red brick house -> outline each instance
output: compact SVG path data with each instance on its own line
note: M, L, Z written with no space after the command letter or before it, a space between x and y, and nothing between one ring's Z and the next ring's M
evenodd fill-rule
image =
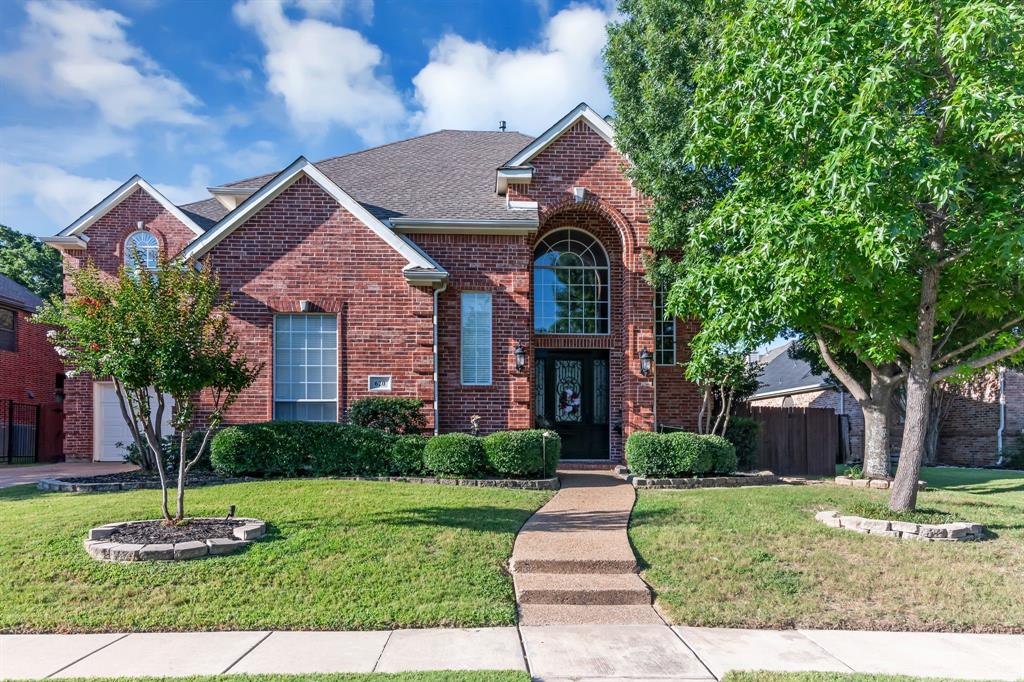
M32 461L38 453L40 461L51 461L59 458L60 452L57 446L49 446L51 431L60 429L59 413L55 419L51 413L63 397L64 383L64 370L61 361L46 337L47 327L32 322L31 318L43 301L28 289L4 275L0 275L0 463L12 459ZM48 430L45 444L37 454L35 433L40 427L40 423L46 423ZM32 443L24 442L30 432Z
M141 178L134 177L47 243L62 250L71 268L89 259L111 274L125 261L128 245L135 245L145 262L161 251L198 260L217 271L234 302L233 321L243 352L266 368L227 415L231 423L284 419L341 420L353 400L373 394L422 398L429 426L437 432L468 430L471 416L478 415L481 431L547 426L562 433L566 459L621 461L624 439L630 432L662 424L694 428L699 397L676 363L685 359L695 326L655 319L656 294L644 279L648 204L623 173L628 161L615 149L613 126L582 103L536 139L515 132L441 131L314 163L301 157L279 173L209 188L213 198L177 207ZM111 458L117 423L109 386L84 376L67 382L66 453L82 458Z

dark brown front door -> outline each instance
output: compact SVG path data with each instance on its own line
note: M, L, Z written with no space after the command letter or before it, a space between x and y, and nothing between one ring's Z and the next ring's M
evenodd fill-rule
M539 349L535 356L536 378L536 420L538 428L551 428L560 435L562 443L561 459L609 459L609 375L608 354L607 350L584 350L560 351Z

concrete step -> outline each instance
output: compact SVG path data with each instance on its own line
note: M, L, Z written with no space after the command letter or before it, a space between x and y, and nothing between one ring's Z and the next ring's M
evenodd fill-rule
M562 625L591 625L606 624L610 625L637 624L663 625L664 622L650 605L575 605L521 604L519 608L519 624L525 626Z
M629 559L562 559L540 558L517 558L513 556L511 563L511 569L514 574L612 574L637 573L639 568L635 558Z
M560 574L520 573L514 575L517 603L524 604L604 605L650 605L652 596L647 586L636 573L609 574Z

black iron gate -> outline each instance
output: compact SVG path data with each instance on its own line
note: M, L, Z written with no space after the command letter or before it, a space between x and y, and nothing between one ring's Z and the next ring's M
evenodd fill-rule
M40 416L40 406L20 403L0 399L0 462L11 464L33 463L37 461Z

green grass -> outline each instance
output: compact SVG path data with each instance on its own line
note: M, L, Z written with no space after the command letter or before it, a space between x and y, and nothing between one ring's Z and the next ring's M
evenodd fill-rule
M986 524L992 536L987 541L967 543L934 543L869 536L827 527L813 519L814 512L825 509L880 509L887 499L887 491L845 488L829 485L782 486L641 492L631 522L630 535L644 568L643 576L654 588L659 606L673 622L697 626L846 628L851 629L1024 632L1024 600L1020 599L1024 562L1024 472L933 468L923 471L931 490L919 494L919 506L928 513Z
M68 678L67 682L529 682L529 674L513 671L443 671L424 673L327 673L295 675L204 675L185 677L86 677Z
M515 622L514 592L505 568L515 534L532 512L550 498L550 493L484 488L322 480L283 480L196 488L187 492L187 513L197 516L225 514L230 504L237 504L238 514L267 520L268 536L237 554L185 562L104 563L91 560L81 545L89 528L108 522L153 517L158 508L158 491L91 494L42 493L26 485L0 491L0 632L71 632L250 629L381 629L402 627L507 625Z
M926 678L897 675L825 672L804 672L796 673L757 671L750 672L729 672L722 678L722 682L957 682L951 678Z

